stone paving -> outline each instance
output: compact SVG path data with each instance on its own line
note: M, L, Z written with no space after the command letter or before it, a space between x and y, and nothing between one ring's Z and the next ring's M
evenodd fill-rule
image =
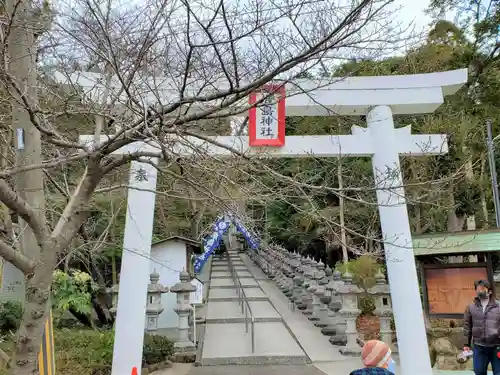
M239 365L213 366L195 367L191 364L174 363L172 368L170 368L152 373L151 375L348 375L352 370L362 365L358 358L340 362L322 362L314 364L298 365L249 365L243 366ZM446 371L434 370L434 375L473 375L473 371ZM396 366L396 375L402 375L398 366ZM396 362L399 363L399 358L395 357ZM487 375L492 375L491 370Z
M245 366L218 366L196 367L192 368L188 375L325 375L323 372L311 365L249 365Z

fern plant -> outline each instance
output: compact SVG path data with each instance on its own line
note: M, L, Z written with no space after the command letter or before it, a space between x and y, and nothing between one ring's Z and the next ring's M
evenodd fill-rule
M74 269L70 269L69 273L59 270L55 270L53 273L52 296L52 304L53 308L62 311L66 311L71 309L78 313L87 315L91 313L92 309L92 292L98 289L97 284L93 282L91 276L87 273Z

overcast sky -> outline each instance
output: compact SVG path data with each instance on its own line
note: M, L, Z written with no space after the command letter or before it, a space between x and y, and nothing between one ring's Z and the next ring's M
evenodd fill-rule
M430 22L432 21L431 17L425 14L425 10L428 6L431 0L396 0L396 7L401 7L403 8L399 11L400 15L400 19L405 23L411 22L413 21L415 25L417 30L427 30ZM446 12L446 20L453 21L454 16L454 12Z
M424 10L428 7L430 0L396 0L397 6L401 6L400 14L401 20L406 23L414 21L417 30L421 30L428 27L429 23L431 22L431 18L424 13Z

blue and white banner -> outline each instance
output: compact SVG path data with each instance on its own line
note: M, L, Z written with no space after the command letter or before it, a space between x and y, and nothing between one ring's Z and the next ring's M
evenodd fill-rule
M242 234L252 249L258 249L259 243L255 234L247 230L240 221L228 215L225 217L221 217L217 219L213 226L211 234L205 237L203 241L203 254L195 258L194 263L194 269L195 273L200 272L207 260L219 246L224 234L226 233L232 223L236 226L237 230Z
M226 221L225 217L221 217L216 220L213 226L211 234L206 237L203 242L203 253L199 256L195 258L194 265L194 270L196 273L200 272L207 260L218 247L225 233L228 229L230 225L230 221Z
M246 240L252 249L257 249L259 246L259 242L256 235L246 229L246 228L239 220L235 219L233 221L237 229L243 236Z

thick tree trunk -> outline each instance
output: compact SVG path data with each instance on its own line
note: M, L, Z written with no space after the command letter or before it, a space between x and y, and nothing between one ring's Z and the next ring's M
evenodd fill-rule
M83 223L88 216L89 211L88 206L93 193L102 176L99 166L90 162L93 168L88 167L79 184L66 207L51 235L46 238L41 247L40 259L26 279L25 303L23 317L20 328L16 336L16 348L13 359L10 364L12 375L31 375L37 373L37 359L45 323L50 307L50 290L52 282L52 273L56 266L58 254L67 248Z
M472 159L472 154L471 156L467 161L465 165L466 177L469 182L472 182L474 179L474 175ZM466 230L476 230L476 224L475 215L473 214L471 215L470 215L465 218L466 222ZM467 155L468 150L466 146L463 146L463 150Z
M462 231L465 223L466 217L464 216L460 216L456 215L455 208L455 202L452 191L450 191L449 206L448 217L447 228L448 232L458 232Z
M37 373L37 361L40 344L44 329L44 325L50 308L50 291L52 280L52 271L55 267L56 263L56 252L54 251L55 241L49 241L42 249L42 254L39 262L35 267L33 276L26 279L26 286L24 312L21 326L16 336L16 349L14 357L10 364L13 375L29 375Z
M8 14L12 14L12 20L8 36L8 48L7 69L12 78L7 87L10 96L11 112L11 127L16 133L16 166L20 167L39 163L42 158L41 153L41 136L39 131L32 122L28 109L34 109L37 102L37 87L36 56L37 50L34 34L35 22L39 19L35 14L32 2L8 0L5 4ZM15 174L15 183L17 192L22 199L34 210L40 224L45 226L45 202L43 178L43 170L39 168ZM33 231L20 216L19 223L23 229L19 236L20 251L33 261L37 261L41 250L37 239ZM22 295L17 297L21 299Z
M489 215L486 197L485 190L486 189L481 189L480 192L480 196L481 206L483 217L483 229L487 229L490 225L489 224ZM484 181L485 177L486 167L486 159L484 155L481 155L480 181Z

